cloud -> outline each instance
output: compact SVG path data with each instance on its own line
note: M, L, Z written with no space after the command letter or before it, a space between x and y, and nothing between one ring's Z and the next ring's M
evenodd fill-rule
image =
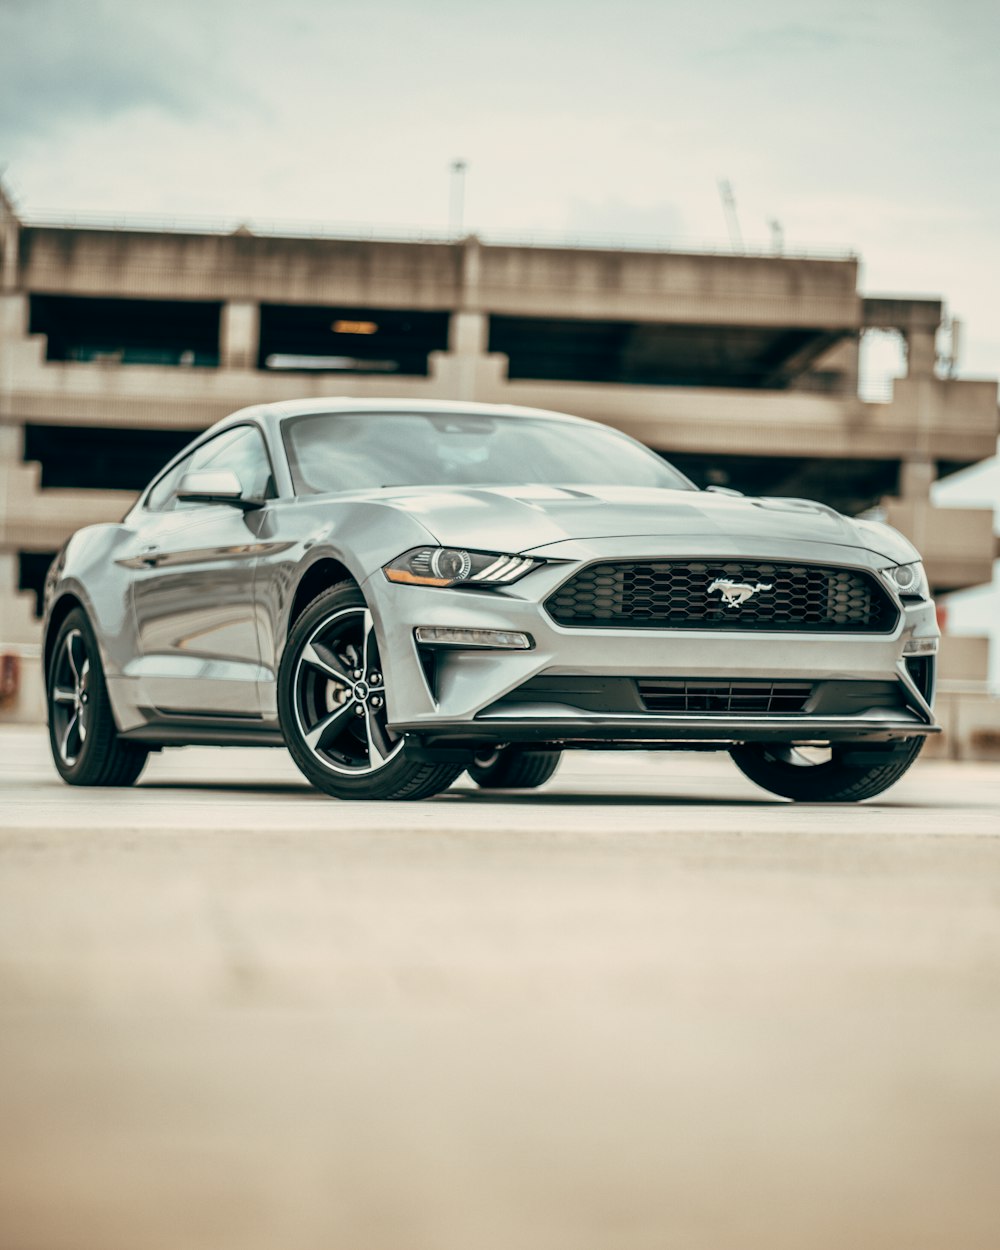
M740 59L755 58L763 54L777 58L800 56L813 52L828 52L842 47L850 41L845 33L818 26L798 23L786 23L749 30L719 50L719 54Z
M249 103L247 90L220 67L217 50L194 9L183 6L161 9L93 0L83 5L65 0L33 0L29 3L0 0L0 143L10 156L64 127L107 122L123 114L144 109L191 121L237 102L244 107Z
M683 218L678 206L664 201L642 205L629 202L617 196L611 196L599 201L576 198L570 200L565 227L571 235L580 234L586 236L605 236L626 240L631 237L667 242L678 239L684 232Z

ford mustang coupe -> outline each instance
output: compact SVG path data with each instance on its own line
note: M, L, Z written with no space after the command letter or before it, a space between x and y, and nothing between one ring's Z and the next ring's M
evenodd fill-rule
M132 785L151 751L182 744L285 745L308 781L333 797L414 800L443 791L465 770L483 788L535 787L550 778L566 748L727 750L743 774L770 792L799 801L854 801L880 794L904 773L936 726L931 707L938 631L923 566L910 542L885 525L846 518L818 503L698 489L660 456L609 427L552 412L466 403L312 399L244 408L197 437L148 487L122 522L82 529L58 553L47 579L44 648L51 747L57 770L72 785Z

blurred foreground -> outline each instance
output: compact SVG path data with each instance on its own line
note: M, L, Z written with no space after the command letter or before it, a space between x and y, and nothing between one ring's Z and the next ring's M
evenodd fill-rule
M821 1250L854 1246L979 1250L1000 1244L995 1162L1000 1155L1000 768L928 761L876 805L792 808L756 791L723 757L572 754L539 795L490 796L459 787L433 803L389 806L334 803L308 790L282 752L184 750L154 760L136 792L74 791L56 781L40 730L0 730L0 1231L3 1250L331 1250L666 1250Z

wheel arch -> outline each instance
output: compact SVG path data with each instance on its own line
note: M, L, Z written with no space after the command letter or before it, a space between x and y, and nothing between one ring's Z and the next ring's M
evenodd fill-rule
M64 591L55 601L48 614L43 642L43 674L47 679L54 646L60 628L65 619L74 609L78 608L87 613L87 607L81 598L72 591Z
M290 605L285 631L286 638L305 609L323 591L341 583L349 582L355 585L359 584L357 579L346 565L332 556L324 556L309 565L300 578Z

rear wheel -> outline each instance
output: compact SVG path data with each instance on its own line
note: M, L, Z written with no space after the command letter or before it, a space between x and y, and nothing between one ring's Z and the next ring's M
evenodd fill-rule
M148 749L140 745L122 741L118 735L110 703L96 639L85 612L78 607L69 613L58 631L47 674L48 725L51 751L56 768L66 783L83 786L129 786L138 779L148 758Z
M418 756L405 738L394 734L388 728L385 685L373 621L361 591L351 582L326 590L306 608L293 627L280 665L278 683L279 713L286 744L296 764L312 785L337 798L376 800L413 800L429 797L447 788L462 771L460 766L437 763Z
M540 787L551 778L560 763L562 753L558 751L535 751L507 746L477 754L472 765L468 769L469 775L478 786L485 789L528 789Z
M855 802L881 794L898 781L914 762L925 741L921 736L882 749L877 745L853 744L822 747L802 747L774 744L746 744L733 748L730 753L739 770L757 785L774 794L800 802Z

